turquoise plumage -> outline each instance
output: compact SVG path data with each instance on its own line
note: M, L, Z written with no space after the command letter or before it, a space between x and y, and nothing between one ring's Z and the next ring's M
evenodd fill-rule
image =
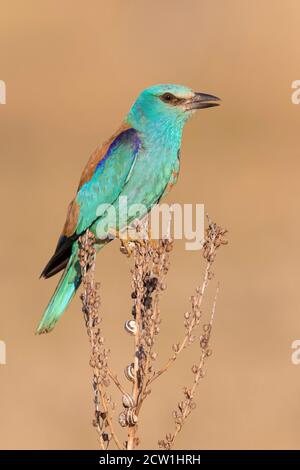
M176 182L179 171L179 158L183 127L195 110L215 106L219 99L212 95L197 93L186 87L179 85L156 85L143 91L134 104L119 130L100 148L93 153L82 174L76 195L70 204L65 225L54 254L42 273L42 277L47 278L64 269L62 277L45 311L37 330L37 334L50 331L68 306L81 282L81 276L78 258L78 237L87 229L93 232L97 239L96 247L98 251L110 240L107 236L107 225L120 230L130 224L135 217L128 216L127 208L134 204L141 204L144 208L144 213L139 213L140 218L146 214L171 188ZM105 217L105 227L101 225L104 218L102 208L104 204L111 205L117 215L117 227L112 212L111 219L109 210ZM119 202L126 197L127 209Z

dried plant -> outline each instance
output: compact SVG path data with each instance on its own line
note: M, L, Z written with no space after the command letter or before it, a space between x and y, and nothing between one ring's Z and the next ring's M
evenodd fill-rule
M141 236L129 241L121 240L121 252L133 259L133 266L131 270L132 282L132 318L125 323L125 329L134 339L134 354L132 363L125 367L125 376L131 385L130 389L122 385L118 378L109 368L108 361L110 351L104 347L104 340L101 329L99 289L99 284L95 282L95 237L89 230L79 238L79 256L83 281L82 308L86 327L91 347L90 365L93 370L94 416L93 424L98 433L100 448L107 449L112 441L118 449L133 450L139 445L138 428L139 415L145 400L151 392L152 385L162 374L166 373L175 362L177 358L186 348L197 340L199 344L199 359L191 368L193 376L192 386L183 388L183 399L178 403L173 415L175 428L173 432L166 434L165 438L158 441L158 447L169 450L173 447L176 439L191 412L196 407L195 398L196 389L204 375L204 368L207 358L211 355L210 340L219 286L217 287L211 311L210 320L206 324L202 322L202 303L209 283L213 277L212 267L219 247L227 242L224 238L226 231L209 220L203 250L203 256L206 263L202 282L190 299L191 305L190 310L184 313L184 332L182 340L173 344L173 352L163 366L156 367L155 362L157 357L156 340L160 330L161 319L159 305L161 294L166 288L165 280L168 272L173 242L170 236L157 242ZM118 416L118 424L127 431L127 438L123 445L115 430L115 422L114 415L116 407L107 391L112 382L121 394L123 408ZM146 232L142 226L139 232Z

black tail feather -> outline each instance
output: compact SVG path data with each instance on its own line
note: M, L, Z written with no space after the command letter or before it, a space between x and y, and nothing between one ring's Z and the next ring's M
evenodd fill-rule
M40 277L46 278L46 279L54 275L59 272L65 268L71 255L72 251L72 246L75 239L72 237L68 237L62 236L59 240L56 250L54 254L49 261L42 272Z

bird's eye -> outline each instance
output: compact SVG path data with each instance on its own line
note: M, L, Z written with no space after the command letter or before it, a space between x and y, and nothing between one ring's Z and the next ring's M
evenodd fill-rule
M164 102L169 103L173 103L177 101L177 99L173 94L169 93L164 93L164 94L160 96L160 99Z

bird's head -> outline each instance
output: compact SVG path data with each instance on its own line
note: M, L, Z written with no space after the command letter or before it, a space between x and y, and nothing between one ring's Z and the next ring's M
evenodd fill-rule
M185 123L195 110L218 106L220 99L215 96L203 93L195 92L189 88L181 85L167 84L163 84L150 87L146 89L141 93L132 107L127 117L128 122L134 126L137 130L142 130L149 125L157 124L159 126L176 126L183 127Z

